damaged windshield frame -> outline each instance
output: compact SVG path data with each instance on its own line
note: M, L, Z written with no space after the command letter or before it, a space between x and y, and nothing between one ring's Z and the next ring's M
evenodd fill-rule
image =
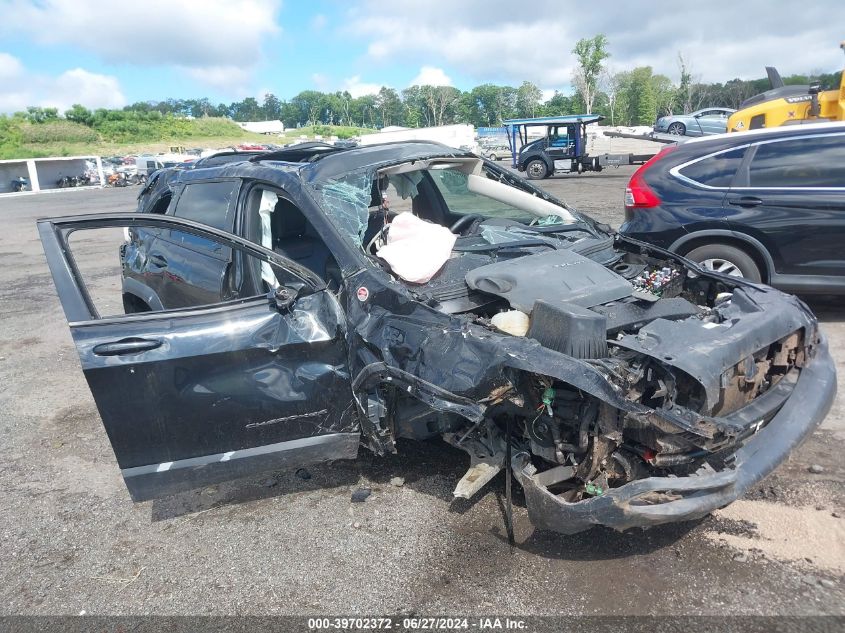
M379 190L382 179L392 175L457 168L461 172L470 175L483 175L490 180L511 187L516 191L537 198L538 205L553 205L563 212L555 211L546 216L537 215L533 221L543 224L527 224L523 219L513 219L520 224L520 229L544 235L579 230L589 232L595 237L605 237L613 234L590 218L572 209L563 202L504 172L498 167L480 158L439 156L426 159L396 162L389 164L375 165L341 174L325 180L308 183L317 202L325 211L331 222L343 237L350 240L356 249L364 251L367 243L365 237L374 209L383 208L383 191ZM534 245L555 247L551 243L539 237ZM499 201L483 193L472 192L480 198ZM517 213L532 214L528 210L512 207ZM501 248L504 244L491 244L490 250ZM443 197L439 184L435 183L439 196ZM547 222L553 217L559 218L555 223ZM480 214L487 220L496 217ZM572 219L567 223L564 213ZM444 198L442 203L449 208ZM460 246L454 250L464 250Z

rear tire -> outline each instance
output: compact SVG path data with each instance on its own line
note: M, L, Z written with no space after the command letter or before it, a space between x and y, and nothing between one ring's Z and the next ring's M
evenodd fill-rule
M680 135L682 136L686 134L686 128L684 124L679 122L673 122L668 126L667 130L668 134L673 135Z
M715 243L698 247L687 253L686 257L698 263L705 269L733 276L742 277L753 282L761 282L762 278L760 269L752 257L744 251L736 247L723 244Z
M541 159L531 159L526 165L525 169L528 179L543 179L547 177L548 171L546 164Z

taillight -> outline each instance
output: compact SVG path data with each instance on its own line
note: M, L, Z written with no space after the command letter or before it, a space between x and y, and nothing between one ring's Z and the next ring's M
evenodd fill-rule
M651 168L654 164L676 148L676 146L667 146L637 169L632 176L625 191L625 205L626 209L639 208L652 208L657 206L662 202L656 193L646 182L644 176L645 172Z

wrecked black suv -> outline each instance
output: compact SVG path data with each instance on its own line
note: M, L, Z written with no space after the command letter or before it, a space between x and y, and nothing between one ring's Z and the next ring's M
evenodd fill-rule
M139 213L82 216L39 221L40 235L81 363L131 496L137 502L263 471L356 456L361 443L377 454L393 453L397 438L425 439L439 436L470 454L470 469L456 485L455 495L469 498L502 469L511 468L524 491L530 519L539 527L570 534L597 524L623 529L699 517L734 500L778 465L824 419L835 394L835 369L816 319L801 301L768 287L711 272L653 246L614 234L505 169L467 153L431 143L419 142L352 148L303 147L211 168L161 173L141 191ZM82 236L99 231L108 237L101 243Z

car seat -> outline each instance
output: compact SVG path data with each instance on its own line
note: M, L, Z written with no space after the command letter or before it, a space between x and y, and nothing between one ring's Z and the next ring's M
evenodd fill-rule
M325 280L327 264L333 261L330 251L322 240L310 234L308 221L298 207L291 202L283 198L279 198L272 215L272 226L274 251L286 257L311 270Z

